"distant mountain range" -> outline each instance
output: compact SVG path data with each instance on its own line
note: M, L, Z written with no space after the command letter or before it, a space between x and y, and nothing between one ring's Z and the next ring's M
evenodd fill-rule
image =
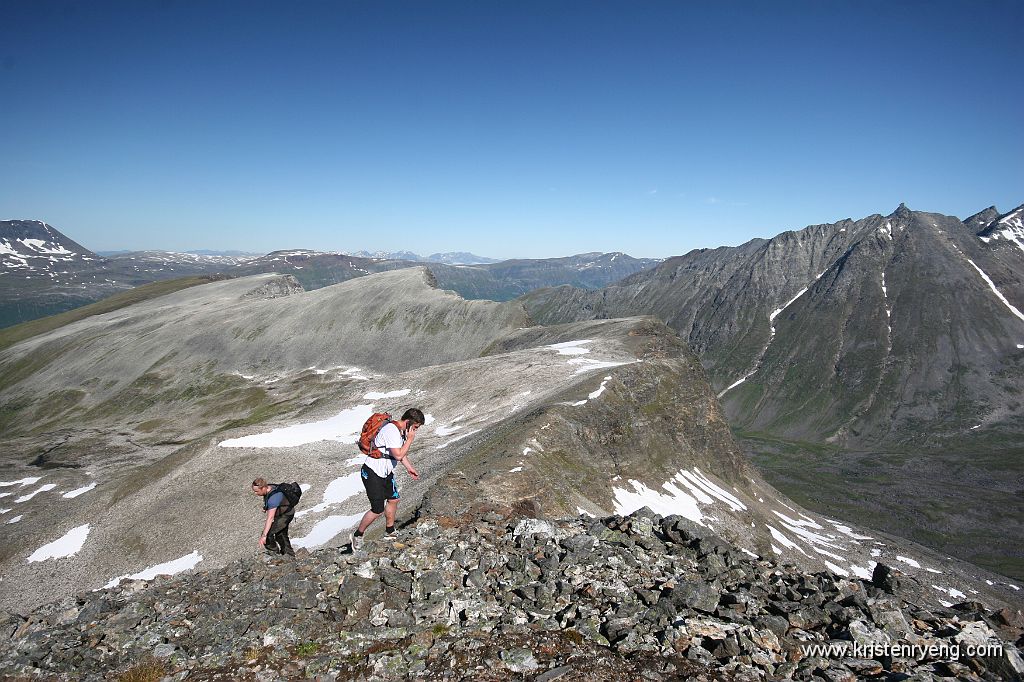
M348 254L360 257L381 260L404 260L416 262L441 263L455 265L470 265L494 263L502 262L500 259L487 258L464 252L435 253L424 257L409 251L389 252L380 251L376 252L359 251Z
M425 257L409 251L387 252L383 251L369 252L364 250L352 252L345 251L337 252L341 255L349 255L361 258L381 260L405 260L415 262L442 263L455 265L497 263L500 259L487 258L464 252L435 253ZM183 252L169 252L155 251L162 253L180 253L204 256L224 256L257 258L264 254L234 250L222 250L194 249ZM109 257L117 257L127 255L135 252L128 250L118 250L114 251L96 251L99 255Z
M809 227L733 247L696 250L597 290L563 287L532 292L522 299L534 319L544 324L642 314L654 314L675 329L699 355L731 423L749 451L777 485L803 503L871 525L886 527L1015 575L1024 575L1024 554L1018 541L1024 530L1024 399L1024 206L1003 214L993 207L964 220L939 214L913 211L902 205L894 213Z
M80 307L142 284L181 277L219 274L236 277L267 272L291 273L308 291L369 274L428 264L441 287L458 292L466 299L510 300L536 288L566 284L582 287L599 287L660 262L653 259L636 259L621 253L606 254L590 253L562 258L498 261L463 252L437 253L425 258L410 252L388 252L351 254L300 249L277 251L261 256L235 251L209 251L189 253L161 251L124 251L93 253L41 221L0 221L0 283L6 294L0 305L0 328Z

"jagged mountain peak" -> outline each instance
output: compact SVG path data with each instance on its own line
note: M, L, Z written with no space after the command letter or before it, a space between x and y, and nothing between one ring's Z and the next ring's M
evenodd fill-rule
M1001 216L997 208L993 205L968 217L963 221L965 225L979 231L985 228Z
M991 214L986 215L987 220L984 224L978 223L977 236L984 242L988 244L994 241L998 244L1002 241L1014 245L1024 252L1024 204L1004 214L992 216ZM988 211L995 212L995 208L991 207Z
M911 210L903 204L888 216L871 215L851 223L812 226L736 247L691 252L592 293L567 288L533 292L522 299L533 319L543 324L644 313L655 315L677 331L700 356L735 430L749 435L751 451L785 450L774 439L795 443L793 452L812 442L831 452L858 451L856 456L829 455L824 479L834 475L833 464L857 480L859 470L847 464L871 452L912 452L933 464L908 470L875 461L871 466L890 479L904 509L930 510L932 506L920 492L923 478L941 487L937 471L978 448L997 450L1022 437L1018 388L1024 373L1024 282L1021 278L1024 242L1024 208L1000 216L981 237L954 216ZM998 521L984 530L994 540L979 551L975 531L964 531L973 523L957 511L938 521L909 520L900 510L897 531L922 539L942 525L948 549L983 562L1006 552L1013 530ZM951 510L970 502L1015 509L1004 473L988 469L985 484L941 494ZM796 467L818 467L818 457L797 463ZM877 514L877 503L865 503L866 515ZM773 454L772 464L792 456ZM810 478L786 472L786 480Z

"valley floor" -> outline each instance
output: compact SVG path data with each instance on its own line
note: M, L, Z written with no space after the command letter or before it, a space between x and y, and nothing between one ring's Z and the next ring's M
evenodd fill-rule
M1020 493L1021 474L1016 463L1024 460L1021 452L968 453L953 451L923 454L853 451L826 445L776 439L765 434L735 431L734 436L767 481L787 496L815 512L909 539L944 554L963 559L1016 580L1024 580L1024 548L1019 540L1024 536L1024 500ZM984 506L977 504L978 499L985 499Z

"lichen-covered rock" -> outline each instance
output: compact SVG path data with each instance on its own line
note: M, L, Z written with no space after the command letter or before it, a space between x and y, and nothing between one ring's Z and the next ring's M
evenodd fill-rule
M892 593L868 582L800 572L796 567L746 557L704 530L645 511L627 518L542 520L522 518L490 507L441 525L431 518L400 531L400 542L392 546L369 545L357 555L327 549L290 560L263 557L236 561L225 568L90 593L27 617L7 615L0 622L10 636L0 641L0 667L9 675L41 679L102 680L146 664L173 681L191 677L277 680L308 678L321 680L468 679L522 675L543 679L779 679L852 680L865 677L1011 679L1024 669L1016 642L1024 632L1020 615L965 602L953 610L908 605L898 583L886 582ZM892 643L991 647L985 654L958 661L891 657L860 658L851 646L880 647ZM837 645L832 655L811 645Z

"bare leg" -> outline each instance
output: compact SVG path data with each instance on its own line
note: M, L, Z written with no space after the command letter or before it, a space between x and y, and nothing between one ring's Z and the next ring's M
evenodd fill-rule
M399 501L393 499L387 501L384 513L387 527L393 527L394 525Z
M364 515L358 527L358 532L362 534L375 520L381 516L381 514L373 512L372 510L368 510Z

